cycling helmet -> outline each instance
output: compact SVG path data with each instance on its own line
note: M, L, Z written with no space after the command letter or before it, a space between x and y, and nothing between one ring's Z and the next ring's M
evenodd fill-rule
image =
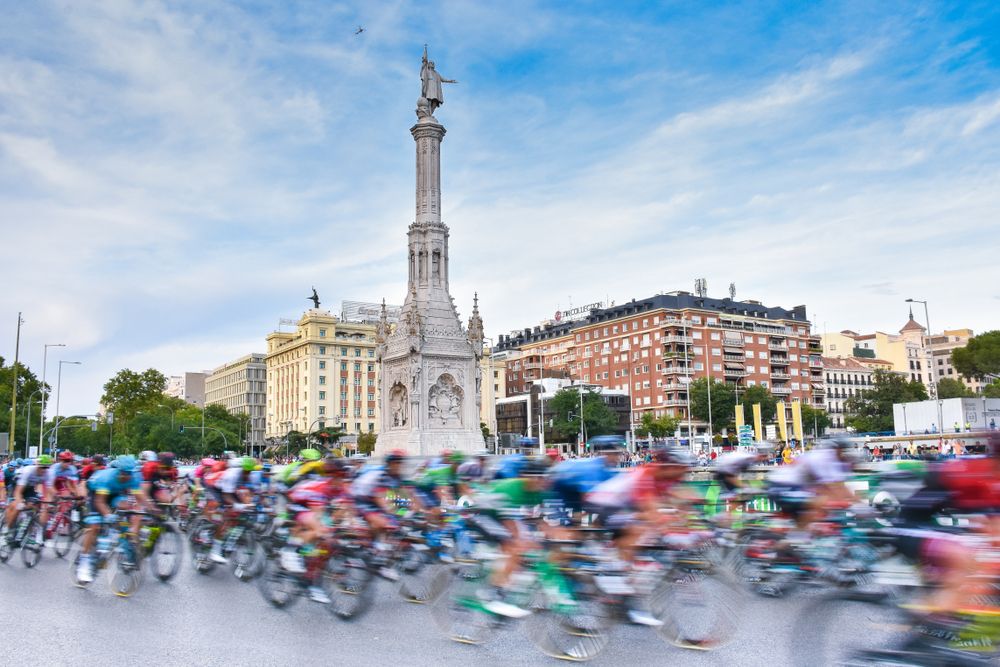
M227 467L231 469L236 468L243 468L243 458L233 458L228 460Z
M102 455L95 455L92 459L92 464L96 466L106 466L106 458Z
M683 466L687 467L693 465L694 461L693 457L687 449L679 447L665 447L654 447L650 452L652 462L658 464Z
M299 457L306 461L317 461L321 460L322 456L321 452L313 448L309 448L301 451Z
M247 456L240 459L236 459L239 461L244 472L250 472L256 469L257 465L257 460L253 457Z
M49 455L43 454L38 457L36 461L36 465L41 466L49 466L53 464L53 458Z
M448 463L455 464L462 464L465 460L465 456L462 452L454 451L449 453L446 459Z
M342 476L346 471L346 466L340 459L332 456L328 456L323 459L323 471L326 475L333 476Z
M120 455L115 460L113 465L121 472L125 472L129 473L134 472L137 466L137 461L132 455Z
M160 466L169 467L173 467L175 463L175 457L174 453L170 452L161 452L158 456L158 462Z
M843 437L835 437L827 440L827 446L840 450L849 450L855 448L855 444L850 439Z
M547 474L549 468L547 459L532 457L525 462L520 472L520 476L531 477L543 476Z
M72 452L68 450L64 450L59 453L57 458L61 462L74 462L74 456Z
M397 449L389 452L385 458L385 463L387 464L395 462L399 462L405 460L406 456L405 451Z
M149 462L153 462L157 460L157 456L155 452L151 450L146 450L141 453L140 457L142 461Z
M207 457L200 460L200 465L204 467L209 467L213 466L217 461L213 458Z

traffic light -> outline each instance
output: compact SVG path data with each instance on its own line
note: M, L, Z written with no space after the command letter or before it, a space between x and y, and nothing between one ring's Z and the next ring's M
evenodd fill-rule
M185 427L186 426L182 425L179 428L179 433L184 433Z

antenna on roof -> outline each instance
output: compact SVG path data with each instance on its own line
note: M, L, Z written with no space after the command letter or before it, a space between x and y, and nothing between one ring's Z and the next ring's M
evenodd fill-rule
M729 291L730 299L735 301L736 297L736 287L734 282L731 282L729 286Z
M695 286L694 288L696 295L702 298L705 298L707 294L707 282L705 278L699 278L695 282Z

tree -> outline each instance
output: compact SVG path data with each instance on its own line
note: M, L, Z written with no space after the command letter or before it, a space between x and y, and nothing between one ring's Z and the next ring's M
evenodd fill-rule
M893 404L928 400L927 390L922 383L907 380L902 375L881 369L876 369L873 374L873 388L869 391L847 399L844 406L849 415L844 422L859 432L875 432L894 431L893 413Z
M1000 329L983 333L970 339L964 348L958 348L952 351L952 363L958 373L968 378L982 379L988 375L1000 374Z
M740 402L744 409L744 416L747 421L752 421L752 406L760 403L762 423L769 423L774 421L776 417L776 410L777 400L766 387L759 385L754 385L746 388L746 390L740 394Z
M969 389L959 380L948 378L943 378L937 381L938 398L942 399L953 398L973 397L975 394Z
M480 422L480 427L484 440L488 440L492 435L490 431L489 426L484 422Z
M729 425L734 419L734 410L736 403L735 395L732 387L724 383L713 379L711 386L711 416L713 433ZM709 422L709 382L707 378L699 378L690 384L690 398L692 415L702 421Z
M662 438L667 437L675 433L679 422L677 418L667 415L655 419L651 412L643 412L640 424L636 427L635 432L638 437L643 437Z
M566 441L571 441L575 439L580 429L580 398L577 388L565 388L558 391L546 404L546 413L552 416L552 427L557 436ZM586 389L583 398L583 420L587 437L611 433L618 430L618 419L615 413L603 400L597 392Z
M1000 398L1000 380L994 380L993 382L983 387L982 395L987 398Z
M17 368L17 414L15 418L15 436L19 442L10 444L13 451L18 451L24 444L24 437L30 434L37 445L39 415L43 385L29 368L20 361ZM4 358L0 356L0 432L10 432L10 409L14 384L14 372L13 365L5 365ZM47 394L52 390L45 385ZM29 434L29 420L31 425Z
M107 410L113 411L117 419L127 423L138 411L154 409L164 399L163 393L167 383L166 377L159 371L151 368L139 373L126 368L120 371L105 384L101 402Z
M377 436L373 433L362 433L358 435L357 444L358 453L369 455L373 452L377 441Z
M804 431L809 432L818 430L814 435L818 437L831 425L831 421L827 411L807 405L801 405L803 427Z

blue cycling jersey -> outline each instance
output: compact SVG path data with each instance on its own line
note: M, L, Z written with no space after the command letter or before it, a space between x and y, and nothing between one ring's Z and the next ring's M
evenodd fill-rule
M141 488L142 480L141 471L133 471L124 481L119 476L119 470L114 468L107 468L93 474L86 484L89 491L114 496L119 496Z
M569 487L573 487L582 493L587 493L599 484L617 475L618 469L607 466L604 457L593 457L593 458L569 460L558 464L552 471L553 481L557 484L563 484Z

